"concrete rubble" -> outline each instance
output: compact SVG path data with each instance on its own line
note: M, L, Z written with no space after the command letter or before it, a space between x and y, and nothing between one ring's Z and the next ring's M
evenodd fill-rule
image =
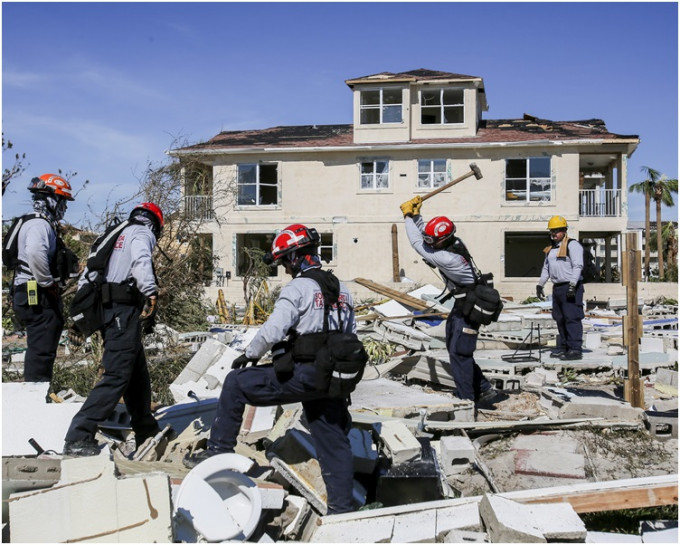
M440 290L427 285L409 293L440 314L429 317L394 299L371 306L368 317L359 317L359 335L366 341L391 344L390 357L369 366L351 401L353 425L350 435L355 470L354 495L358 511L340 515L326 515L326 492L310 434L299 404L263 408L247 407L236 453L211 458L190 471L180 463L185 454L205 447L221 388L234 360L257 332L257 327L223 326L212 331L177 334L166 328L163 337L186 346L194 355L169 387L176 404L156 410L161 427L171 426L177 436L137 460L130 450L130 426L122 406L100 429L101 455L87 459L60 456L65 430L84 399L69 391L46 403L48 384L3 383L3 542L101 541L150 542L292 541L333 543L420 542L677 542L677 521L646 521L635 536L586 530L583 514L627 508L677 505L677 306L642 306L643 335L640 344L640 370L644 385L645 408L633 407L623 399L622 383L627 370L621 318L626 306L615 301L589 310L584 321L584 359L564 362L548 354L558 338L548 302L521 305L508 301L499 321L480 330L476 361L503 397L486 409L456 398L445 345L442 314L451 309L434 301ZM13 353L4 362L15 365L21 358Z

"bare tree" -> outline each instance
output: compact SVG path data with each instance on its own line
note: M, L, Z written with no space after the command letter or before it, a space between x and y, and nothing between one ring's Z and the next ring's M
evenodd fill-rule
M2 195L4 195L5 191L12 179L22 174L25 170L27 165L23 164L26 159L26 153L15 153L13 162L10 167L6 167L3 169L2 180ZM2 132L2 146L3 158L5 153L13 148L13 143L8 139L6 140Z

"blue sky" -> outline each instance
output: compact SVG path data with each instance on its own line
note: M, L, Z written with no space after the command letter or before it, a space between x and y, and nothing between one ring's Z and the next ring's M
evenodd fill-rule
M521 118L524 113L553 120L603 119L612 133L640 135L641 144L629 161L629 184L643 180L640 168L645 164L677 179L678 159L678 15L676 2L542 3L444 2L264 3L190 2L112 3L84 2L64 3L6 2L2 3L2 131L26 156L29 167L23 178L14 180L3 197L3 219L31 209L26 185L31 176L58 170L79 172L72 182L77 191L87 178L90 183L70 206L66 219L78 225L93 224L109 203L134 194L147 162L161 163L176 136L192 143L208 139L223 130L258 129L281 125L352 123L351 93L344 80L385 71L400 72L420 67L484 77L490 108L484 118ZM643 198L636 196L630 198L630 219L644 219ZM678 206L663 211L665 219L677 218ZM3 167L12 158L4 154Z

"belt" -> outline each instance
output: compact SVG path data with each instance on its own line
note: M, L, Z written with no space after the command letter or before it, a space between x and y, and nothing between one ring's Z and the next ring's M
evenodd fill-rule
M559 287L567 285L569 285L569 284L568 280L567 282L554 283L553 286L554 287Z

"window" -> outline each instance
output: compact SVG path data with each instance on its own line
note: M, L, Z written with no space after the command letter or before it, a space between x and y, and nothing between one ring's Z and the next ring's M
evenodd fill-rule
M333 242L333 233L319 233L320 237L320 244L318 248L318 252L321 258L325 263L329 263L334 261Z
M441 89L437 90L423 90L420 95L421 99L421 124L460 124L464 122L464 94L463 89Z
M204 286L210 286L213 278L214 261L213 250L213 238L212 234L199 234L189 241L189 250L187 254L187 260L186 264L191 270L196 271L203 280Z
M244 276L251 273L256 265L252 260L260 260L265 253L270 251L275 234L273 233L243 233L241 234L236 234L236 271L238 276ZM318 248L318 253L323 261L327 263L333 262L334 258L334 244L333 233L319 233L320 237L320 244ZM271 266L268 269L268 277L276 277L278 273L277 267ZM212 244L212 237L209 242Z
M543 249L550 243L549 238L546 232L506 232L504 236L504 273L506 278L515 277L523 278L532 277L540 277L545 256Z
M440 159L438 160L418 160L418 188L431 189L444 185L446 180L446 159Z
M402 122L402 89L381 89L377 90L361 91L360 96L360 124L375 124L398 123Z
M274 205L278 204L278 170L276 164L240 164L238 167L238 205Z
M385 189L389 187L389 162L376 160L376 161L361 162L361 189Z
M506 201L552 201L552 193L551 165L550 158L541 157L539 158L515 159L506 159L505 187Z
M267 252L271 250L274 234L270 233L263 234L259 233L236 234L236 250L235 254L236 258L236 272L238 276L244 276L251 273L257 265L252 261L260 259ZM277 276L277 267L268 267L268 276L273 277Z

